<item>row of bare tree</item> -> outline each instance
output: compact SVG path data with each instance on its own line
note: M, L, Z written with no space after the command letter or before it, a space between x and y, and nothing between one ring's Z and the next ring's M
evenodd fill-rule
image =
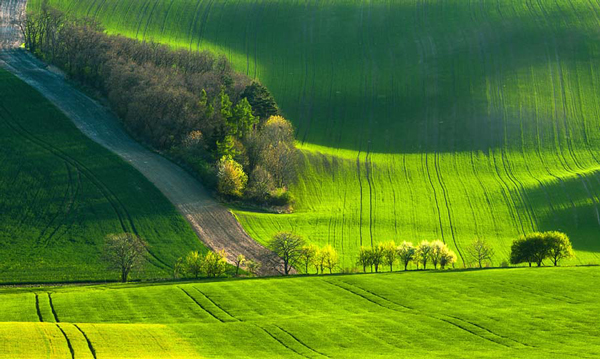
M40 58L61 68L73 79L99 91L135 137L162 151L167 152L193 169L209 184L217 188L224 197L248 199L265 204L276 203L288 204L290 197L286 189L295 180L298 156L291 124L281 116L276 103L267 89L262 84L234 71L225 56L218 57L207 51L199 52L172 49L166 45L107 35L102 27L92 19L73 19L43 3L39 11L22 16L17 22L25 40L25 47Z

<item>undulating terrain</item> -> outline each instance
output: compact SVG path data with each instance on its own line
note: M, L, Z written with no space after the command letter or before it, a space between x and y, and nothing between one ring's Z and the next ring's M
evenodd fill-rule
M83 358L134 357L317 358L433 357L472 358L542 358L555 357L592 358L600 355L600 314L597 307L600 284L600 270L594 267L578 268L504 269L448 273L420 272L369 275L281 278L153 285L111 285L68 288L0 289L0 357L12 358L20 355L68 357L71 349L75 358Z
M496 247L496 264L507 257L509 244L517 235L535 230L562 230L571 236L577 256L573 263L598 262L600 219L600 130L600 3L592 0L520 0L468 1L458 0L326 1L96 0L92 1L50 0L50 4L74 15L95 17L112 33L162 42L190 49L208 49L228 55L237 69L259 79L273 91L285 114L297 126L297 138L303 150L305 167L298 183L292 189L297 199L296 212L290 216L238 211L237 216L251 236L263 243L279 230L292 230L319 244L331 243L341 252L344 266L352 266L359 246L389 240L444 239L464 259L465 246L478 236L487 239ZM42 0L30 0L29 7L33 11Z
M69 119L36 91L0 67L0 197L0 282L34 282L118 279L118 273L108 271L101 257L104 238L108 233L130 232L137 233L148 241L150 254L142 272L133 274L138 278L171 277L175 260L191 250L206 250L190 226L167 199L147 180L131 166L83 135Z

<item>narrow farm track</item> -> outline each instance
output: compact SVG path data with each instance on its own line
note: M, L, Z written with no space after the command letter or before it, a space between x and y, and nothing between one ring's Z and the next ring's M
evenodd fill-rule
M214 251L225 250L228 259L231 263L239 253L263 263L262 274L277 274L270 263L278 263L276 256L256 242L246 233L229 210L211 198L201 184L185 171L162 157L144 148L129 137L124 131L117 118L103 106L83 94L67 83L61 75L50 71L45 65L22 50L15 48L19 43L18 33L9 24L10 20L16 18L25 5L25 1L10 0L3 1L0 10L0 43L2 47L0 51L0 65L39 91L65 113L85 135L118 155L133 166L151 181L176 207L192 226L201 241ZM115 202L127 216L126 206L119 201L118 197L112 196ZM130 226L123 225L123 229L135 229L134 223L130 220Z

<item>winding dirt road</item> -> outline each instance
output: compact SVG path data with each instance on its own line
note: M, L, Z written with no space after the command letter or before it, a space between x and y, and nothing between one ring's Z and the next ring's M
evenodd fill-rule
M22 42L20 32L10 24L24 9L27 0L0 0L0 65L33 87L41 93L70 118L81 131L90 138L118 155L137 169L157 187L176 207L192 226L202 242L213 250L226 250L228 262L232 262L238 254L244 254L247 258L260 261L263 265L260 275L278 274L271 264L280 262L279 258L251 238L243 229L229 210L212 198L197 180L177 165L143 147L126 134L118 119L106 108L77 90L68 83L62 75L48 70L47 65L41 62L19 47Z

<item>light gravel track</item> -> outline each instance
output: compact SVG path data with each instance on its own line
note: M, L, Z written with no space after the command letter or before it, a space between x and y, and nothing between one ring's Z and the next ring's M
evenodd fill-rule
M280 261L275 255L255 241L245 232L228 208L217 202L197 180L181 168L163 157L143 147L127 135L118 119L108 109L71 86L59 72L50 70L47 65L38 60L19 47L21 40L19 32L10 24L23 10L26 4L26 0L0 0L0 65L36 89L69 117L84 134L96 142L115 153L138 170L162 192L176 207L192 226L201 241L210 248L217 251L225 250L228 260L231 264L238 254L243 254L249 259L257 260L263 263L262 275L278 274L272 264Z

